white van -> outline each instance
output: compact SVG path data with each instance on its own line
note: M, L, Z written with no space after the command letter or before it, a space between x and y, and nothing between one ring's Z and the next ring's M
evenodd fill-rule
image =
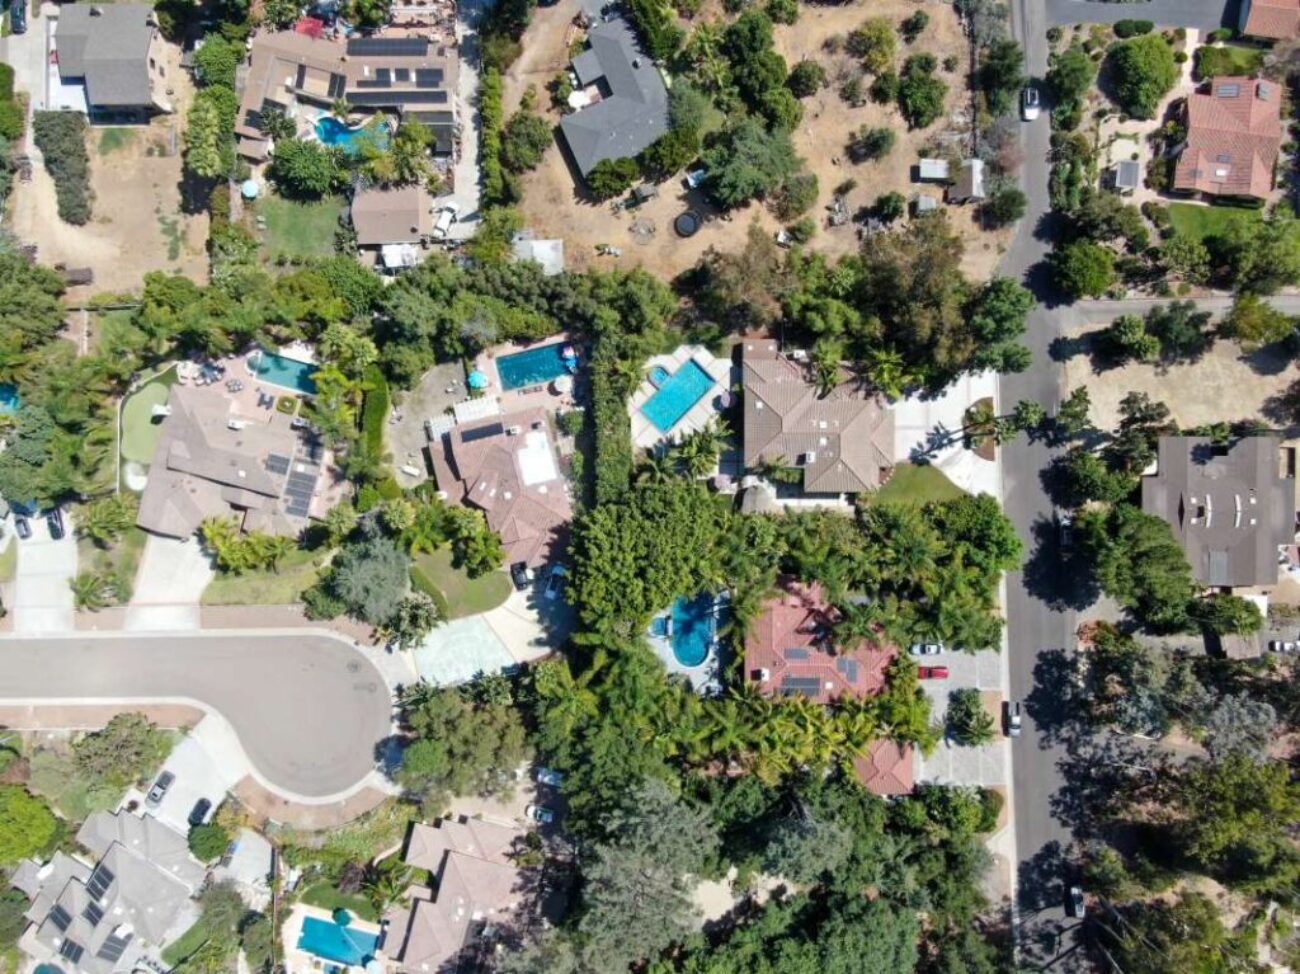
M458 212L458 206L454 203L449 203L439 208L432 234L433 238L439 240L446 239L451 226L456 220Z

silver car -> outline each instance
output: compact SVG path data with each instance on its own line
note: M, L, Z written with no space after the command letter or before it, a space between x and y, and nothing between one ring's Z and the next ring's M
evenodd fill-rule
M1006 705L1006 722L1007 732L1010 737L1016 737L1020 736L1021 730L1021 704L1017 701L1009 701Z
M943 642L934 642L930 643L914 643L909 648L909 654L913 656L924 656L937 655L943 652L944 646Z
M1032 121L1039 117L1040 113L1040 102L1039 95L1035 87L1028 85L1022 90L1022 116L1025 121Z

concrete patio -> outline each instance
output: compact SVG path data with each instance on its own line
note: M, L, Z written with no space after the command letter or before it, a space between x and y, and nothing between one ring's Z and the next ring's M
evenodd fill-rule
M729 360L718 358L700 345L682 345L672 354L655 356L644 363L646 377L633 393L629 402L633 442L638 448L651 449L664 442L676 442L706 427L721 414L716 402L721 393L729 393L733 385L739 381ZM687 361L692 361L714 379L715 386L706 393L667 431L661 431L645 414L642 408L660 389L650 378L650 373L659 368L673 376Z

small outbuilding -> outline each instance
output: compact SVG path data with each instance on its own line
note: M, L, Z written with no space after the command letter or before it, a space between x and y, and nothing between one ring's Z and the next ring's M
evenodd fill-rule
M937 198L929 194L919 193L914 196L913 201L913 209L914 215L921 215L935 211L939 207L939 202Z
M1140 167L1138 162L1134 160L1120 160L1111 170L1112 188L1117 192L1123 195L1129 195L1137 189L1140 183Z
M919 160L918 168L919 180L926 182L947 182L950 177L950 167L947 159L923 158Z
M972 201L979 201L986 198L985 179L985 168L983 160L977 159L968 159L962 161L959 175L956 182L948 191L948 202L961 203Z

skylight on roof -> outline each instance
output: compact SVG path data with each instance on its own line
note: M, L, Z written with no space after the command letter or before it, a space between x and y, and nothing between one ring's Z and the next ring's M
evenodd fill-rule
M1221 85L1217 93L1222 97L1237 97L1240 93L1240 86L1235 83Z

